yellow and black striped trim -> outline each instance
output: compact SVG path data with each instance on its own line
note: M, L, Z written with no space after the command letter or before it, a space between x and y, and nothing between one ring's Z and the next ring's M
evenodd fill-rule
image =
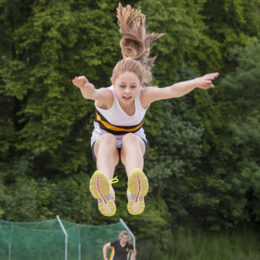
M96 117L95 121L99 124L100 128L107 131L108 132L113 134L118 135L129 133L132 133L138 131L142 126L144 122L144 118L139 124L132 126L122 126L114 125L108 122L106 119L100 112L96 111Z
M113 258L115 253L115 249L116 248L112 247L111 254L109 260L113 260Z

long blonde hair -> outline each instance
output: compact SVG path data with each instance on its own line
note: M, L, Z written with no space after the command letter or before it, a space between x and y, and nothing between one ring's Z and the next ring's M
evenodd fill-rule
M157 33L147 34L145 26L145 16L140 9L135 9L128 5L125 7L123 7L120 2L117 9L117 17L120 30L119 30L122 35L120 42L121 51L122 53L123 59L118 62L114 68L112 76L112 80L114 80L121 74L127 71L135 73L140 80L142 84L147 85L151 81L152 77L151 71L156 57L149 57L150 53L149 44L163 35L162 33L158 34Z

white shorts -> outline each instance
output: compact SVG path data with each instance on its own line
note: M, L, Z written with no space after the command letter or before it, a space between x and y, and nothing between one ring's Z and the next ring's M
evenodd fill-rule
M106 131L100 128L98 123L96 122L94 122L94 129L92 133L91 142L91 148L93 145L99 137L109 132ZM147 142L146 136L143 129L144 128L140 128L139 130L133 133L134 134L140 137L146 144ZM125 134L121 135L114 135L116 138L117 144L117 148L121 148L122 146L122 139Z

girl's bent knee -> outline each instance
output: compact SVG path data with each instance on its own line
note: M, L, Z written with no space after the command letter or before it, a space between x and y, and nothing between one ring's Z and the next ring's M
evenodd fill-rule
M113 134L107 133L103 135L100 138L100 143L110 146L110 145L112 146L116 146L116 138Z
M134 143L138 142L138 138L135 134L131 133L127 133L129 134L124 135L122 139L122 143L125 144L130 143Z

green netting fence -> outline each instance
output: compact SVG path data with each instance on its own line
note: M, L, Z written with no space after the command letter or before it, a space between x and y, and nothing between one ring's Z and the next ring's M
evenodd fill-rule
M0 221L0 259L3 260L99 260L103 259L102 247L107 243L118 239L118 235L121 231L126 230L132 235L132 242L135 247L135 238L133 234L121 218L119 223L109 225L97 226L93 226L77 224L67 221L61 220L58 215L56 219L49 220L38 222L18 222Z

